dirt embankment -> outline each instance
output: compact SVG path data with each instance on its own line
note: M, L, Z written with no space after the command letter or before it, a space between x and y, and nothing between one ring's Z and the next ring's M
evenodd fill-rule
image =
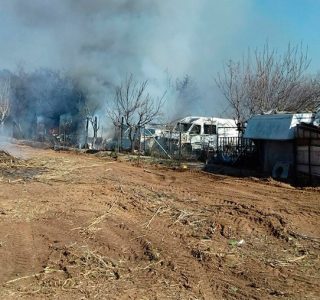
M18 152L23 153L24 159L0 161L0 299L171 299L318 299L320 292L320 191L316 189L296 189L284 184L206 174L198 171L179 172L149 165L135 166L128 162L121 162L106 158L36 149L17 145Z

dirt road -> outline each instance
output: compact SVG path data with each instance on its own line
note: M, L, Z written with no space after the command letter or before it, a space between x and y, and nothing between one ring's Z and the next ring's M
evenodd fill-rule
M198 171L180 172L149 164L135 166L134 162L122 161L90 155L34 149L23 146L15 146L15 153L24 159L0 163L0 299L230 299L320 299L320 189L296 189L288 185L279 183L206 174Z

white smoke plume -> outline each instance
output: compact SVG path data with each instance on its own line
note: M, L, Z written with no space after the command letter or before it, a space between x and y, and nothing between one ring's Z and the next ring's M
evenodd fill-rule
M168 87L167 83L168 76L182 80L187 73L196 83L199 96L197 103L187 102L188 106L178 105L181 109L185 108L187 114L192 111L208 115L215 115L225 107L219 100L220 94L215 90L213 78L225 60L234 52L228 46L239 30L245 26L246 16L251 6L251 1L243 0L234 1L192 0L85 0L3 0L0 7L0 16L6 28L0 31L0 39L5 42L0 51L0 67L12 70L21 62L29 70L45 67L63 70L79 78L88 89L92 98L106 105L114 85L119 83L127 74L132 73L140 80L149 79L152 92L159 97ZM177 99L173 96L168 98L166 111L172 113L172 109L168 109ZM182 110L177 114L184 114Z

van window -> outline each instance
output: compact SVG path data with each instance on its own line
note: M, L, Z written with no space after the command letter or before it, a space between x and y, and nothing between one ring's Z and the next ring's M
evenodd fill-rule
M181 132L187 132L191 126L193 124L191 123L178 123L177 126L177 130L180 131L181 129Z
M216 134L216 125L213 125L209 124L211 125L204 124L204 134Z
M190 134L200 134L201 132L201 125L194 125L190 131Z

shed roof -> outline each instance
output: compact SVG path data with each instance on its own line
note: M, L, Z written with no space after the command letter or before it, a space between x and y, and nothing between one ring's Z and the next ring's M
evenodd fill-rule
M243 137L252 139L273 140L291 140L295 138L296 125L302 122L307 123L311 123L313 119L313 113L307 113L291 114L279 113L281 114L258 115L254 116L250 119L248 121L247 127Z

